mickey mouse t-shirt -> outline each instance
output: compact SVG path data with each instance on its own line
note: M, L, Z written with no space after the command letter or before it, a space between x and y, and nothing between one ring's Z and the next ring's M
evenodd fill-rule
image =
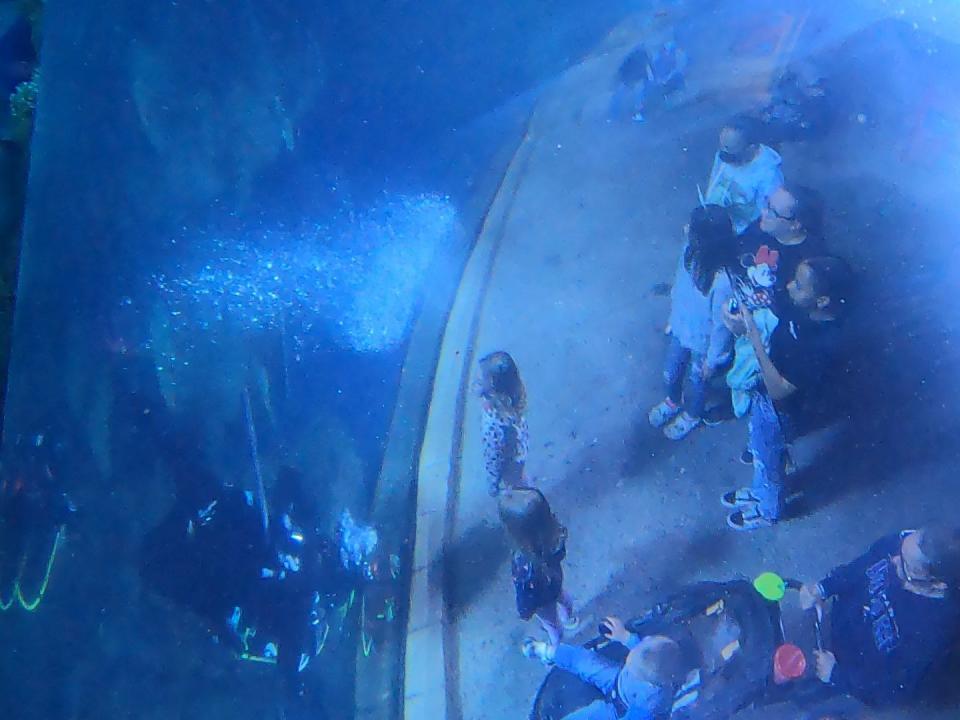
M746 267L753 264L752 260L762 253L762 248L766 247L769 253L777 252L776 285L777 289L784 289L786 285L795 275L797 267L804 259L827 255L824 239L818 236L809 236L801 243L793 245L785 245L780 243L772 236L761 230L759 220L751 224L738 239L738 254L741 266Z

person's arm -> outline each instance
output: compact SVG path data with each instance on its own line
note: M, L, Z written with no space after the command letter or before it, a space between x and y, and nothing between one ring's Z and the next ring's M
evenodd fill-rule
M770 358L769 354L764 346L762 338L750 312L745 312L741 310L741 315L744 325L746 334L752 345L760 367L764 384L771 399L775 401L782 400L794 393L798 389L789 380L782 376Z
M721 273L715 281L711 296L711 314L712 318L708 349L705 356L704 377L709 377L729 360L733 343L733 336L723 321L723 314L732 296L732 291L729 280L725 274Z
M876 542L862 555L850 562L834 569L815 586L816 590L815 596L825 600L842 592L864 578L866 570L877 561L890 554L891 549L895 548L899 539L898 535L886 537Z
M574 674L585 682L592 685L606 696L615 688L620 665L611 660L583 647L560 643L554 649L552 658L554 665Z
M632 650L639 644L642 639L638 634L629 631L621 619L615 616L609 616L603 619L603 623L610 630L606 635L609 639L619 643Z
M717 196L717 191L715 186L719 178L722 166L719 154L718 152L715 157L707 183L706 188L702 195L702 201L708 204L716 204L726 207L723 201L727 198Z

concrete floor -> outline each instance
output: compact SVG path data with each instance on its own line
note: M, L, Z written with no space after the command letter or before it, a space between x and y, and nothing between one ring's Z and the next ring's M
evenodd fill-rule
M944 68L956 67L957 48L905 22L868 14L828 17L825 3L777 3L780 15L805 18L805 28L792 45L794 55L813 53L826 63L837 108L836 126L825 140L783 148L787 182L809 184L827 194L830 213L828 243L861 271L860 296L848 327L854 348L836 390L837 413L796 448L806 500L791 519L770 530L741 535L726 529L720 492L749 482L749 469L736 462L746 436L745 424L730 422L673 444L646 424L645 411L659 399L668 300L654 289L671 280L680 246L679 231L709 170L721 119L753 102L788 25L771 16L769 3L747 2L736 15L708 13L685 20L685 37L736 37L744 42L693 47L688 101L642 125L606 123L603 116L610 80L640 20L624 25L598 54L569 71L544 93L536 109L502 222L493 266L474 318L473 358L503 348L516 357L528 390L531 444L528 468L569 530L567 581L590 633L604 613L634 614L668 591L693 580L752 576L766 569L812 580L887 532L949 517L960 493L953 479L958 451L954 438L957 360L952 290L960 261L952 235L960 209L950 199L958 153L954 93ZM544 671L517 651L523 637L540 631L516 618L508 565L509 550L480 473L479 407L467 396L462 414L462 454L451 503L442 585L447 667L445 681L447 717L470 719L524 717ZM956 717L956 708L923 709L924 718ZM722 67L730 83L713 74Z

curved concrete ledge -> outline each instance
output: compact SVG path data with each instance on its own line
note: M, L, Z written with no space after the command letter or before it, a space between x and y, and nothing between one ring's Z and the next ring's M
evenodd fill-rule
M452 536L460 481L460 457L463 414L479 320L489 280L511 208L526 167L529 133L534 111L528 120L525 130L489 207L474 247L463 273L446 326L436 370L418 467L415 546L406 641L404 684L404 717L410 720L425 718L436 720L461 717L457 687L458 644L445 608L442 551Z

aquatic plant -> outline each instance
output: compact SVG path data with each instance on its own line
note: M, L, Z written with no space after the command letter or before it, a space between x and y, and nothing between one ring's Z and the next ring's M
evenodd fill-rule
M31 78L18 84L9 98L10 116L10 135L12 139L22 142L28 140L32 130L39 92L41 75L39 66L33 70Z

